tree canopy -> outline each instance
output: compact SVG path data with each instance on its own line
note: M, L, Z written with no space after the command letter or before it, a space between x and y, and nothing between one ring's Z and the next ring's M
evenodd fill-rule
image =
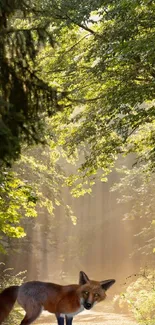
M93 1L89 0L86 4L81 1L41 1L37 0L32 3L28 1L1 1L1 33L0 37L1 47L1 159L11 161L11 156L15 159L21 151L21 142L26 140L27 144L45 142L45 118L59 111L64 115L68 115L68 123L73 122L66 141L72 147L84 143L89 149L89 154L85 156L84 168L93 173L92 169L102 168L106 170L115 157L115 153L123 152L130 135L146 123L151 123L154 119L154 38L155 5L153 1L131 1L127 0L115 1ZM80 109L80 113L70 115L75 108Z
M135 143L134 135L139 133L144 146L139 144L139 151L145 159L146 157L142 152L148 143L148 153L147 158L152 160L152 164L154 164L154 99L155 92L154 83L154 36L155 6L153 1L122 1L103 1L98 11L92 13L92 17L90 25L90 30L76 31L69 31L67 36L68 40L67 45L64 38L62 40L66 46L66 51L60 47L60 53L54 61L54 67L62 66L62 70L53 74L55 79L60 86L65 88L68 92L67 96L68 104L78 108L80 112L68 117L68 123L65 129L63 143L71 154L80 144L85 152L85 157L82 169L88 177L102 167L105 176L109 171L109 167L113 167L117 154L127 152L137 152L137 142ZM53 63L48 68L52 71ZM149 135L144 132L148 129ZM76 42L74 39L76 34ZM62 139L62 131L60 136Z
M60 173L63 181L67 185L72 187L72 193L75 197L89 191L94 182L94 178L100 169L101 180L105 181L120 154L135 153L138 160L146 163L149 170L153 171L155 162L155 112L154 108L155 88L155 45L154 41L155 31L155 2L148 0L118 0L114 1L100 0L77 1L61 0L45 1L37 0L33 1L3 0L0 5L0 112L0 151L2 203L2 211L6 212L5 200L11 204L12 198L16 193L12 188L14 181L10 184L10 177L19 177L7 169L30 145L40 143L54 151L65 160L76 164L75 173L67 177ZM25 188L25 182L19 194L17 184L16 180L17 193L21 200L16 207L25 205L25 200L30 201L32 187ZM13 224L17 222L12 215L6 215L5 226L3 217L1 230L9 229L6 222ZM58 159L53 158L53 163L49 172L55 175L60 172L53 166L58 163ZM34 160L29 158L29 162L32 167ZM40 168L45 163L37 163ZM50 177L46 168L45 174Z

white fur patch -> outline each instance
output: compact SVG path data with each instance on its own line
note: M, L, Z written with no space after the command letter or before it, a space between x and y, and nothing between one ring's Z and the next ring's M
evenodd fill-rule
M63 317L67 316L71 318L72 317L73 317L78 314L84 310L84 306L81 306L78 310L72 313L64 314L60 314L61 317Z

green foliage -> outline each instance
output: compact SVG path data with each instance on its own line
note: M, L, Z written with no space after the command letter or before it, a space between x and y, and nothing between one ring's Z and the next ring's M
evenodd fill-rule
M2 109L1 118L1 151L0 158L8 162L18 156L21 149L21 142L26 140L27 144L42 142L46 142L46 115L53 116L56 111L60 111L52 125L51 135L55 138L58 144L63 146L69 156L77 151L77 146L83 153L83 162L77 172L79 178L94 177L98 169L103 169L103 180L113 167L118 153L136 151L136 146L130 144L131 135L143 126L154 123L154 32L155 4L151 1L109 1L95 1L89 0L86 5L81 1L35 1L33 5L29 2L9 1L8 5L2 2L1 7L2 14L1 25L4 32L0 38L2 45L2 64L3 68L1 74L2 83L1 96ZM154 133L153 130L149 137L153 147L148 152L148 157L154 161Z
M137 280L133 282L127 287L126 292L122 294L122 299L128 304L129 308L132 312L140 324L151 325L153 325L155 321L155 289L154 291L155 285L155 274L153 270L149 270L142 272L142 273L138 278Z
M6 238L20 238L26 235L24 230L26 225L33 223L32 218L38 215L45 214L54 217L56 208L61 206L64 211L64 216L69 218L75 226L76 222L76 218L71 208L65 201L62 194L63 190L66 186L68 179L67 169L69 165L61 155L59 148L55 146L53 141L50 139L51 148L40 145L25 151L21 156L20 160L14 164L12 170L6 170L1 171L0 188L0 235L1 251L5 248L7 249L11 242ZM27 220L28 217L30 221Z
M39 153L39 159L31 154L22 155L20 163L15 169L20 169L19 176L23 188L27 187L27 192L12 189L11 185L2 192L2 232L17 236L24 235L23 230L17 226L23 212L26 217L35 214L34 209L36 201L30 200L32 206L25 205L33 186L34 197L39 197L39 203L37 207L45 208L52 215L56 206L62 204L59 186L70 186L72 195L76 197L90 192L100 169L99 177L103 181L107 181L107 176L115 166L119 154L136 153L140 163L145 160L148 170L153 170L155 158L154 151L154 125L155 121L154 110L155 86L154 80L155 74L154 49L155 19L155 4L148 0L94 1L90 0L85 3L81 1L58 0L48 1L34 0L33 4L29 1L1 1L0 8L0 43L1 53L0 58L2 68L0 74L1 85L0 90L0 160L9 165L14 159L18 158L21 152L21 146L41 143L50 147ZM146 215L151 216L152 198L148 195L150 201ZM26 179L28 183L22 178L24 169L32 176ZM74 170L69 173L65 172L71 162L74 166ZM152 229L154 217L150 217L147 228ZM5 189L9 180L2 172L2 184L4 177ZM9 197L9 206L5 207L4 196ZM63 160L64 172L59 167L59 160ZM140 179L141 185L139 191L144 197L143 185ZM133 205L132 215L138 211ZM140 173L138 169L134 169L134 173ZM134 187L135 195L139 190ZM47 187L51 190L47 196ZM75 218L72 213L72 219L75 224ZM138 200L140 209L140 194ZM140 170L141 176L144 171ZM10 199L15 196L14 201Z
M36 67L36 57L41 48L45 43L49 43L53 48L54 44L54 34L52 26L52 14L48 11L51 2L33 1L33 5L30 1L10 1L1 1L0 8L0 63L1 67L0 76L0 128L0 161L8 165L19 156L22 143L25 142L29 145L33 143L45 142L45 136L44 132L45 124L45 116L54 114L56 110L60 109L57 98L57 90L49 85L43 78L39 78Z
M140 132L150 127L152 131L145 141L148 153L147 158L154 162L154 99L155 95L154 80L154 34L155 6L152 1L121 1L108 1L100 2L99 5L94 6L88 20L88 29L80 28L77 21L72 24L72 30L64 26L59 34L56 53L52 56L52 50L47 47L39 54L39 65L41 73L46 75L49 81L53 80L63 96L60 96L60 103L70 109L76 108L72 114L66 114L66 110L57 115L59 122L54 127L58 140L69 155L76 153L77 147L83 152L83 162L78 171L78 177L84 178L95 175L98 169L103 169L103 179L112 169L119 153L135 152L142 150L131 142L135 132ZM142 159L146 160L146 156L142 154ZM92 3L88 0L88 6ZM153 146L150 148L150 141Z
M57 116L60 125L54 125L52 136L54 137L55 129L60 136L58 142L62 144L69 155L76 151L78 146L83 152L83 162L78 171L81 178L95 175L98 169L103 169L103 179L110 172L114 165L118 153L126 151L135 151L137 147L129 145L132 133L149 123L154 123L154 97L155 93L154 82L154 36L155 6L152 1L97 1L88 0L86 5L81 1L37 1L31 2L10 1L1 3L1 18L0 23L3 32L0 36L2 69L1 74L1 144L0 159L9 162L19 156L22 141L28 144L42 142L46 142L46 116L53 116L56 111L61 111ZM149 137L153 147L148 151L148 155L154 162L154 133L153 130Z
M65 38L65 32L69 32L75 25L75 30L81 28L90 32L92 31L88 26L91 11L99 7L100 3L96 4L92 0L85 4L81 1L61 1L57 0L49 1L34 0L32 4L29 0L23 1L15 1L10 0L6 1L1 1L0 8L0 60L1 66L0 79L1 83L0 92L0 140L1 145L0 150L0 161L8 165L14 160L18 158L21 151L21 146L23 142L29 145L33 143L46 143L45 130L46 132L45 120L47 116L52 116L57 111L61 111L63 107L61 99L66 99L65 86L60 88L51 75L40 73L38 63L38 58L44 48L49 48L48 54L52 55L51 60L55 56L59 56L58 62L62 62L62 58L64 45L61 41L61 37ZM62 70L61 65L57 70ZM75 40L74 35L70 37ZM47 73L48 68L44 68Z
M21 220L23 216L28 217L35 217L37 214L35 209L37 198L32 189L27 183L18 178L16 173L10 171L4 170L0 177L0 250L3 251L7 247L7 243L5 240L5 236L19 238L25 236L24 228L21 226Z
M14 285L21 285L23 282L25 278L25 275L26 271L20 272L18 274L14 275L13 272L13 268L5 268L5 264L4 263L0 263L0 291L4 290L6 287Z

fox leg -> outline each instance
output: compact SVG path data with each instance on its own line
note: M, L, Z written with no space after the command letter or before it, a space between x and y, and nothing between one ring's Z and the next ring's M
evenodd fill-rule
M65 316L66 320L66 325L72 325L72 323L73 317L71 317Z
M56 314L56 318L57 318L58 325L64 325L64 317L60 316L60 314Z
M42 311L42 307L40 306L35 306L34 310L28 311L26 311L26 314L24 318L21 322L20 325L29 325L33 322L38 318Z

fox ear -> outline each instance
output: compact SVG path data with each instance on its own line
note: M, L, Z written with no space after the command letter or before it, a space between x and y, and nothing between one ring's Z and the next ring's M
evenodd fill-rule
M109 289L115 282L115 280L113 279L109 279L111 280L105 280L101 282L100 282L102 289L106 290L105 291Z
M89 282L89 279L87 275L82 271L80 271L79 276L79 284L82 285L83 285Z

